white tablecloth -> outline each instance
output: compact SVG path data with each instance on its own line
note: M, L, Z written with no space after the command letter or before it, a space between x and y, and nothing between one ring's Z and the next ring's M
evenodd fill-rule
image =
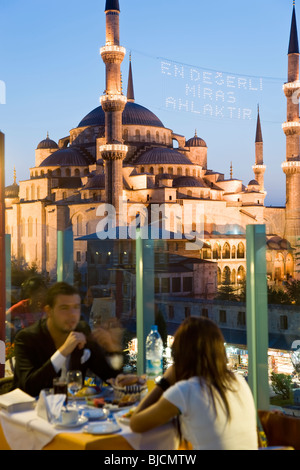
M0 412L0 422L6 439L9 445L12 450L40 450L50 442L58 434L64 432L70 432L79 433L83 431L83 427L68 429L57 429L52 425L37 415L36 410L14 413L8 413L2 410ZM179 443L176 431L172 423L170 423L142 434L134 433L130 430L129 426L119 423L121 429L120 433L135 450L173 450L177 449Z

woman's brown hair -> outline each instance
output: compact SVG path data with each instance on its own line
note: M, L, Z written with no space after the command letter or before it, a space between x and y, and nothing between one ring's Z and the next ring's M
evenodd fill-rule
M230 417L230 413L229 404L226 396L226 392L233 389L233 384L235 380L234 374L227 368L227 360L224 342L224 338L220 329L212 320L204 317L189 317L180 326L175 334L172 350L175 368L176 381L188 379L195 376L199 377L200 383L205 384L208 389L215 409L214 390L218 392L227 412L227 416Z

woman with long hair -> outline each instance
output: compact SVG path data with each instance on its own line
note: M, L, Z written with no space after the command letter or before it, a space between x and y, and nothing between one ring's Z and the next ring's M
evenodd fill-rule
M223 335L218 326L212 321L203 317L190 317L184 321L176 331L172 348L174 363L165 373L163 377L154 388L141 402L134 412L130 422L131 429L135 432L144 432L158 426L165 424L175 417L179 418L180 428L182 437L192 445L193 449L222 450L253 450L258 448L256 414L254 402L251 391L244 378L228 369Z

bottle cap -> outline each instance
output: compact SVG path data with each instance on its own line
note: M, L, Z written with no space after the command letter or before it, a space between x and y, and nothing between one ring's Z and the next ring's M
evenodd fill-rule
M157 331L158 329L157 325L152 325L151 328L151 330Z

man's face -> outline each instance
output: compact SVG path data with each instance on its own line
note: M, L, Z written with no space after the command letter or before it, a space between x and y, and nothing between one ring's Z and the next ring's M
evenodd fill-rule
M76 294L72 295L63 295L59 294L56 298L53 308L48 307L47 311L48 315L48 319L51 323L54 328L62 333L69 333L72 331L74 331L80 319L81 309L81 305L80 296Z

